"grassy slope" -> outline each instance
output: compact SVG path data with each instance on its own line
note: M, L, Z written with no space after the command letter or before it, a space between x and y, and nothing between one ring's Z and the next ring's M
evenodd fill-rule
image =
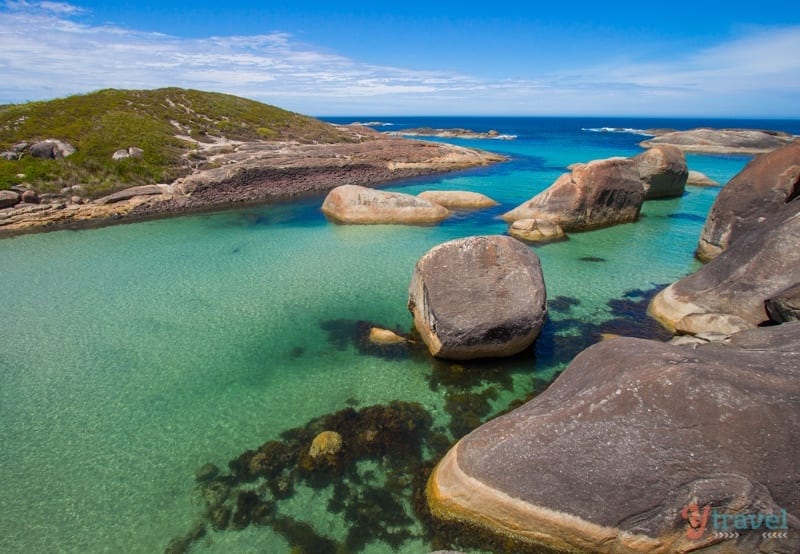
M146 91L111 89L49 101L0 106L0 152L9 149L13 144L53 138L68 142L78 149L76 153L64 160L38 160L26 155L21 160L9 161L0 159L0 189L6 189L16 184L29 183L39 192L54 192L65 186L81 184L88 195L97 196L132 185L171 181L189 170L185 155L195 147L192 142L175 138L177 134L189 135L197 141L208 140L206 136L221 136L238 140L293 140L330 143L346 140L334 127L314 119L257 102L229 95L173 88ZM114 151L131 146L142 148L145 153L142 159L111 160ZM173 121L190 130L179 131Z

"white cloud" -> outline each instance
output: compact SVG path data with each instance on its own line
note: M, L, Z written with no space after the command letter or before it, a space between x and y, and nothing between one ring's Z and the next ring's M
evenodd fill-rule
M105 88L151 88L163 86L181 86L234 93L305 112L319 114L482 113L770 115L800 116L800 26L751 30L737 38L685 55L664 55L662 60L644 61L629 57L597 67L567 67L560 73L541 75L512 75L498 82L469 75L367 64L302 43L287 33L193 39L138 31L110 25L88 25L72 17L84 11L70 3L7 1L0 14L0 103L39 99Z
M19 11L34 11L47 12L62 15L73 15L84 12L83 8L68 3L47 1L35 2L29 2L25 0L10 0L5 2L5 7L10 10Z

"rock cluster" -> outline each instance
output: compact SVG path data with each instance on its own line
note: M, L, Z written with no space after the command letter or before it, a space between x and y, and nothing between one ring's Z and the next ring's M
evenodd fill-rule
M754 326L768 322L771 318L764 304L800 282L800 197L800 141L755 159L720 192L705 225L700 243L704 259L716 254L714 259L695 273L669 286L655 297L649 312L669 328L675 328L678 322L690 314L728 314L736 316Z
M8 150L0 153L0 158L8 160L17 160L26 154L35 158L46 159L61 159L69 156L75 153L77 149L67 142L54 139L47 139L33 143L25 142L21 142L14 145Z
M442 206L412 195L377 190L357 185L343 185L332 190L325 199L322 205L322 210L328 218L337 223L352 224L435 224L448 217L451 213Z
M548 188L528 201L503 215L503 219L511 224L508 234L529 242L562 238L561 232L555 231L554 225L567 232L582 231L634 221L638 218L644 199L676 197L683 194L689 173L683 153L675 147L667 145L654 147L632 158L613 158L569 165L570 173L563 174ZM531 219L540 227L547 222L551 225L544 234L531 229Z
M122 149L115 151L112 155L112 160L121 160L131 158L141 158L144 154L144 150L140 148L136 147L127 147L129 148Z
M605 160L598 160L576 166L571 173L564 174L547 189L501 217L510 223L522 219L534 219L559 225L566 232L588 230L637 220L644 198L644 188L640 179L637 162L631 159L613 158Z

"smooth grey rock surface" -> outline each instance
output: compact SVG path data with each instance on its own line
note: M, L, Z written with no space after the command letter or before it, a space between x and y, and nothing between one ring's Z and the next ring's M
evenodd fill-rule
M530 248L512 237L494 235L470 237L447 242L429 250L416 264L410 285L408 306L414 317L415 326L433 355L444 358L465 359L514 355L530 346L539 334L547 314L545 285L538 257Z

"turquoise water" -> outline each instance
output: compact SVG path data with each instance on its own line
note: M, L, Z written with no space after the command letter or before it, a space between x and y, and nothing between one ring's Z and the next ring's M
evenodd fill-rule
M355 345L333 335L359 320L409 331L412 320L406 309L407 287L415 261L432 246L453 238L506 231L497 215L548 186L568 163L637 152L636 137L588 137L577 131L547 138L544 132L510 142L492 141L454 142L502 151L513 156L508 164L392 185L393 190L466 189L486 193L504 204L496 210L460 215L436 227L345 227L328 224L319 212L321 197L296 203L75 232L67 231L0 240L0 273L5 289L0 320L0 462L4 481L0 493L0 552L162 552L172 538L186 534L204 511L194 478L195 469L210 461L225 469L228 461L291 428L352 405L365 406L398 400L420 402L443 429L448 423L443 387L432 386L434 365L421 356L387 359L360 353ZM704 219L718 189L690 188L682 198L646 203L640 222L573 236L569 241L538 247L550 298L564 297L580 303L568 309L552 310L549 335L540 339L536 354L499 364L507 383L491 402L494 412L551 378L570 358L569 337L586 342L584 324L599 325L616 316L611 302L633 289L647 290L675 280L697 268L692 253ZM318 533L341 541L348 524L325 508L332 489L299 487L293 498L279 503L279 512L312 524ZM241 531L210 532L191 547L198 552L287 552L290 544L268 527L251 526ZM690 156L689 165L724 183L746 163L746 157ZM428 545L420 538L405 541L399 552L424 552ZM386 543L371 542L366 552L392 552Z

